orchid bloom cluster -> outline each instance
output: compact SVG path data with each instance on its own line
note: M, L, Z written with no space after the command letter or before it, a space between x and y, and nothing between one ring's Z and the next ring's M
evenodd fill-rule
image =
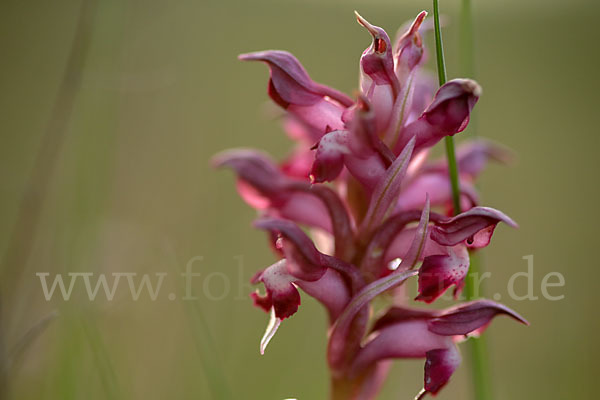
M358 22L369 32L373 41L360 57L360 92L355 100L341 92L313 81L295 56L283 51L266 51L240 55L240 60L265 62L269 68L268 96L283 109L286 130L298 144L290 157L279 163L260 151L241 149L225 151L214 158L215 165L231 167L237 174L240 196L260 213L254 226L266 232L279 261L256 274L251 282L264 285L265 294L252 293L254 303L272 316L259 348L262 354L283 320L297 312L301 301L299 289L320 302L329 314L327 360L332 376L332 397L338 399L373 399L384 381L391 359L425 358L423 394L436 394L447 382L461 361L456 343L471 335L480 334L495 316L503 313L525 324L525 320L509 308L488 300L477 300L442 310L412 308L398 300L374 316L372 302L378 296L395 292L412 276L419 281L416 301L431 303L453 286L454 296L461 292L469 267L469 251L487 246L498 223L516 226L514 221L498 210L479 206L474 182L488 160L504 161L508 155L503 148L483 140L465 142L457 151L463 212L453 217L450 180L444 160L429 160L429 149L443 138L464 131L481 92L480 85L469 79L452 79L436 91L430 76L421 69L426 57L422 36L427 27L425 10L392 41L382 28L376 27L357 14Z

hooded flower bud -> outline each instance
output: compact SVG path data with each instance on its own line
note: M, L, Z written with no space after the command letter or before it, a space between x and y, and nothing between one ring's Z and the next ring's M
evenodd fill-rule
M422 38L419 32L420 27L427 15L427 11L422 11L415 19L409 28L399 39L395 47L395 72L402 87L406 85L410 75L413 71L420 63L423 58L424 50Z
M356 12L355 13L359 24L366 28L372 37L372 43L363 53L360 60L360 85L362 94L372 103L375 110L376 118L377 132L381 132L387 129L388 124L395 99L399 92L399 84L396 76L394 72L394 66L393 51L390 39L385 31L381 28L371 24Z
M405 127L402 131L402 136L395 148L398 153L412 137L416 136L417 140L415 148L416 152L434 145L446 136L451 136L464 130L468 124L471 111L481 94L481 88L476 82L468 79L454 79L441 86L432 102L419 118Z

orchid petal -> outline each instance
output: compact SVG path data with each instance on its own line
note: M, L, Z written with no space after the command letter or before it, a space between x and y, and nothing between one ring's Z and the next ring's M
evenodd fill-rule
M454 372L460 364L461 360L460 354L456 346L450 346L446 348L436 349L428 351L426 355L424 385L424 389L428 392L435 394L446 384Z
M414 89L416 79L415 77L416 67L422 62L424 51L422 40L418 31L420 26L427 14L427 11L422 11L417 17L406 33L401 37L396 46L395 51L395 72L398 78L401 89L394 103L392 114L386 135L388 143L394 148L401 134L402 129L406 124L411 112Z
M309 237L292 221L272 218L263 218L255 222L255 227L279 234L283 237L283 249L284 253L290 262L287 263L287 271L295 278L307 281L315 281L321 278L325 274L326 268L321 265L320 254Z
M248 182L253 188L266 197L275 197L279 194L284 183L284 179L273 160L266 154L260 151L249 149L231 149L222 152L216 155L212 159L212 164L216 167L220 167L227 166L233 169L241 180Z
M457 147L456 154L458 166L461 173L469 176L474 180L484 168L488 160L492 160L502 164L509 164L514 158L513 152L508 148L492 141L480 138L475 140L471 140L463 143Z
M316 248L310 238L295 224L291 221L273 218L264 218L256 221L255 226L281 235L284 240L282 241L283 251L290 261L287 266L287 270L291 275L300 280L312 282L320 279L325 273L327 269L332 269L344 275L348 280L353 291L360 289L363 285L363 280L358 270L354 266L343 261L335 257L320 253Z
M309 295L317 299L324 305L328 312L331 324L336 320L351 299L351 292L341 274L337 271L328 268L323 276L319 280L313 281L295 281L296 285Z
M424 51L421 35L419 34L420 27L427 15L427 11L421 11L417 16L409 28L400 38L397 42L395 48L395 56L396 60L395 65L395 71L402 86L406 84L409 76L412 72L420 63L423 57Z
M322 201L328 212L331 222L333 235L335 240L335 255L340 258L345 259L351 259L354 251L354 236L353 225L350 217L343 202L337 194L331 189L322 185L310 185L312 186L288 184L289 190L301 192L313 195Z
M306 225L319 228L327 232L332 232L332 227L330 218L327 209L321 201L313 195L309 193L294 191L284 191L283 193L287 195L282 203L271 203L271 207L278 212L271 214L274 216L278 216Z
M265 51L239 55L239 59L247 61L262 61L268 64L270 71L270 79L268 89L269 95L276 103L316 131L316 139L325 132L327 126L336 129L343 128L341 116L345 108L352 105L353 101L346 95L336 90L314 82L310 78L307 72L296 58L290 53L283 51Z
M271 82L281 99L287 102L302 105L311 105L318 101L323 97L326 96L334 100L347 107L353 104L353 101L346 95L336 90L320 84L313 82L304 68L296 58L290 52L274 50L275 51L265 51L243 54L238 57L242 61L262 61L268 64L271 71Z
M387 327L406 322L418 320L429 320L438 316L440 311L431 309L411 308L399 306L395 306L390 308L381 316L376 320L371 330L373 332L382 330Z
M358 270L354 266L343 261L335 257L320 253L316 248L311 240L297 225L290 221L272 218L263 218L255 222L256 227L280 234L283 239L282 244L284 253L290 262L288 262L287 269L288 273L297 279L309 282L313 282L322 278L327 269L332 269L342 274L348 281L353 291L360 289L364 284L361 276Z
M297 117L289 113L284 116L282 123L284 129L290 139L300 142L299 144L304 148L308 145L313 144L316 138L320 137L320 131L316 130L309 125L305 122L301 120Z
M263 282L266 290L266 295L262 296L256 292L251 294L255 304L257 306L268 312L273 309L277 318L282 320L294 314L297 310L300 304L300 296L296 288L292 283L296 278L289 274L287 270L287 260L282 259L259 273L252 279L253 283Z
M292 179L282 174L272 159L262 152L245 149L235 149L220 153L213 158L213 164L218 167L228 166L232 168L238 176L240 182L238 186L240 193L244 200L252 206L261 210L268 209L271 215L277 215L301 223L320 228L328 232L333 231L327 209L321 200L310 193L290 190L290 186L296 187L303 184L309 188L309 183Z
M400 323L387 325L378 330L373 332L368 338L366 343L356 356L350 368L350 376L356 376L375 362L388 359L397 358L425 358L428 351L438 348L445 348L454 346L452 338L435 334L429 331L427 327L427 319L417 317L408 319Z
M447 247L447 254L443 255L433 255L425 258L419 271L418 290L419 294L415 299L428 303L432 302L444 293L446 289L453 285L455 286L454 294L456 297L464 285L464 280L468 272L469 266L469 255L466 247L463 244L452 247Z
M291 179L296 179L304 181L309 181L310 172L314 159L312 151L298 146L280 165L280 170L285 176Z
M495 227L500 222L504 222L509 225L516 228L518 226L512 219L501 212L492 208L484 207L475 207L467 211L447 220L442 222L438 222L431 232L431 238L439 244L447 246L452 246L465 241L468 247L479 248L484 247L488 245Z
M432 102L419 118L405 127L402 131L402 136L394 148L395 152L399 152L413 136L416 136L415 152L425 148L433 146L443 138L447 136L451 136L465 129L468 123L470 113L481 93L481 88L476 82L468 79L454 79L441 86Z
M428 321L428 329L432 332L441 335L449 336L454 335L466 335L475 331L479 331L487 326L495 316L504 314L509 316L517 321L527 325L529 324L523 317L511 309L503 305L490 300L477 300L470 302L461 304L446 310Z
M410 30L415 21L413 18L404 22L396 32L394 36L394 47L397 51L400 39ZM434 30L434 22L432 17L426 19L419 25L418 32L422 35ZM447 27L447 19L442 14L440 17L440 24L442 28Z

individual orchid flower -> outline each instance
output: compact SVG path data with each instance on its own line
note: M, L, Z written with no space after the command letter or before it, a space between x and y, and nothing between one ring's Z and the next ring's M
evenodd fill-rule
M475 207L452 218L448 218L436 213L430 213L431 226L428 227L420 258L423 263L419 271L419 294L416 299L430 303L439 297L451 286L455 286L454 296L458 295L462 289L469 267L469 258L468 249L482 248L489 244L493 232L498 223L503 222L512 227L517 227L516 223L509 217L497 210L485 207ZM401 212L389 218L374 236L367 251L364 267L377 277L389 272L387 267L392 260L404 257L416 233L416 228L403 229L409 222L415 219L415 212ZM375 257L367 257L372 253L376 252L372 249L379 249Z
M318 140L325 132L328 127L332 129L343 129L342 115L346 107L351 106L353 102L348 96L336 90L312 81L304 68L292 54L282 51L265 51L240 55L239 59L246 61L262 61L268 64L271 76L269 81L268 92L272 100L295 117L309 130L313 139Z
M256 221L255 226L268 231L277 235L276 247L284 258L257 274L252 279L253 283L263 283L266 290L266 295L261 295L256 292L251 295L256 305L268 312L272 312L272 319L276 320L267 331L261 343L261 353L270 339L282 320L294 314L300 305L300 297L296 287L300 287L308 294L320 301L328 310L331 321L335 321L350 299L351 295L363 285L363 279L353 266L331 256L326 255L318 251L311 240L296 224L287 220L267 218Z
M399 37L395 46L395 72L399 81L404 86L408 85L411 73L416 69L423 60L424 52L423 40L420 31L420 29L427 15L427 11L421 11L405 32Z
M350 375L355 376L359 375L373 364L389 358L425 358L424 392L435 394L445 385L460 363L461 359L456 343L462 341L468 335L479 335L489 324L495 316L504 314L523 324L529 325L525 319L509 308L489 300L478 300L439 311L435 310L424 310L396 307L391 308L375 322L371 334L352 363Z
M375 110L376 120L376 128L378 132L384 131L387 127L389 123L389 119L392 114L392 107L400 91L400 83L394 71L394 63L393 50L390 39L387 34L382 28L372 25L368 21L355 11L357 21L372 35L372 43L363 53L360 60L360 83L361 91L366 98L373 106Z
M446 136L451 136L464 130L469 122L470 113L481 95L481 88L476 82L469 79L455 79L449 81L440 88L431 103L419 118L405 127L395 147L396 152L402 149L413 136L417 136L416 151L433 146Z
M329 314L327 361L331 374L333 400L369 400L375 398L389 370L390 358L426 358L424 395L436 393L445 385L461 360L455 343L467 335L479 334L497 314L506 314L524 323L520 316L502 305L482 300L439 311L390 306L382 318L373 318L372 303L376 298L402 289L406 280L417 279L418 294L415 300L432 303L453 286L455 296L462 290L469 268L469 251L487 246L499 222L516 228L516 223L500 211L480 206L475 181L489 160L504 162L510 158L504 148L482 140L467 142L457 152L463 212L453 217L448 216L452 206L451 189L445 160L429 160L430 149L442 139L465 130L473 108L482 93L479 84L469 79L453 79L437 90L423 67L427 52L423 38L430 25L423 10L402 30L393 44L386 32L356 13L357 21L371 34L371 43L359 59L359 90L355 100L334 89L313 81L297 59L288 52L271 50L240 55L241 60L265 62L269 68L268 96L285 111L284 128L296 143L291 154L279 162L257 150L239 149L222 152L213 159L214 166L234 169L240 196L260 214L254 226L265 231L278 260L254 275L252 282L263 287L251 295L255 305L271 315L260 345L261 354L284 321L300 310L300 290L319 301Z
M391 119L387 129L386 138L391 147L394 148L401 134L402 129L406 125L413 115L422 113L430 100L430 96L434 91L433 86L426 86L426 79L418 75L420 65L424 58L425 51L419 30L428 13L422 11L408 28L396 42L394 59L395 63L395 73L400 84L400 91L394 102Z

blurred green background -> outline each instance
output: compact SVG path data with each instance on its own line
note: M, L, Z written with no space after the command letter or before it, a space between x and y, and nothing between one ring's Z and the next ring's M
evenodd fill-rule
M208 159L216 152L229 147L248 146L262 148L282 159L291 145L265 107L267 72L263 65L239 63L238 53L277 47L294 52L315 79L350 93L357 88L358 58L371 39L354 20L353 9L391 33L422 9L431 10L430 1L232 1L99 0L82 9L80 0L29 1L3 0L0 4L0 169L2 176L0 203L0 240L4 263L1 341L11 362L6 376L14 399L324 399L329 381L324 358L326 317L318 305L305 295L300 311L283 325L263 357L257 347L268 317L250 304L248 278L273 260L263 234L250 228L255 213L238 198L231 173L211 170ZM517 232L501 226L491 246L484 251L485 268L494 274L486 288L531 321L529 329L499 318L488 331L495 391L498 399L592 399L599 369L598 314L597 210L599 157L598 104L600 58L597 47L599 4L591 1L504 1L474 0L477 79L485 91L476 109L479 134L501 142L518 152L518 162L512 167L491 166L482 177L483 203L504 210L521 224ZM91 303L78 283L70 301L45 301L37 273L100 272L168 273L156 302L144 294L134 302L123 282L113 301L97 299ZM397 362L380 399L411 399L422 385L423 361ZM534 255L534 288L538 301L515 301L507 297L507 282L513 273L526 270L525 255ZM459 76L457 19L460 1L442 1L442 10L449 18L445 40L449 77ZM468 362L463 345L464 364L438 399L466 399L470 393ZM561 271L567 284L550 292L566 298L552 302L541 298L540 285L546 272ZM197 257L193 290L199 301L183 301L180 272L191 258ZM55 310L60 314L45 326L43 320ZM517 283L517 293L526 293L526 282Z

